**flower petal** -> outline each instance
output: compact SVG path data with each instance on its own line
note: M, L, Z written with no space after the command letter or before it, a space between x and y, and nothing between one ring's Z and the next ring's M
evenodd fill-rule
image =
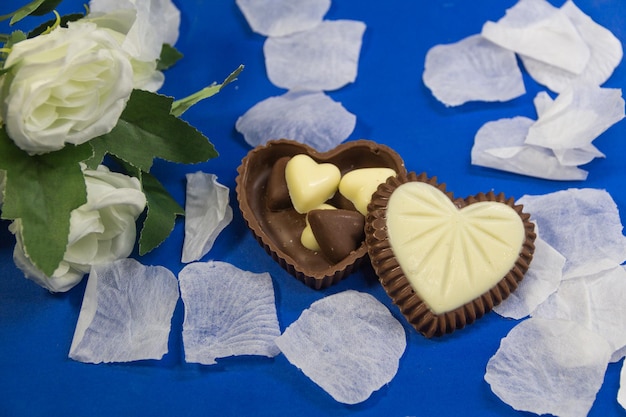
M603 382L612 349L604 338L574 322L561 320L550 320L531 318L514 327L502 341L498 351L488 362L485 377L493 392L502 400L517 410L528 411L538 414L550 414L566 417L583 417L587 415Z
M326 297L314 303L276 339L276 344L291 363L301 369L303 373L338 401L347 404L355 404L366 400L372 393L391 381L398 370L400 358L406 347L406 336L403 326L392 316L387 308L369 294L351 290Z
M530 267L524 276L517 289L506 299L499 305L494 307L494 311L501 316L516 319L521 319L528 316L553 293L558 289L562 276L562 270L565 263L565 259L562 255L538 236L535 242L535 251Z
M526 56L521 56L521 60L529 74L539 83L556 92L563 92L569 87L579 83L594 84L600 86L610 77L622 58L623 52L621 42L608 30L595 22L578 8L573 1L569 0L560 7L564 13L572 22L590 49L590 59L583 71L577 75L573 73Z
M587 65L590 57L590 52L589 48L565 13L544 0L520 0L512 7L507 10L505 16L496 22L489 21L484 24L481 33L484 37L501 46L522 55L530 57L579 75Z
M237 131L244 135L245 141L253 147L264 144L269 140L285 138L295 140L308 145L320 151L330 150L348 138L356 126L356 116L348 112L341 104L334 101L328 96L320 92L315 93L303 92L289 92L281 96L268 98L256 104L237 120L236 125Z
M292 89L316 91L329 91L338 89L355 80L357 75L358 64L365 24L359 21L344 20L324 21L310 30L286 36L268 38L265 42L263 47L268 78L274 85L287 89Z
M519 116L511 119L502 119L486 123L476 133L471 153L471 160L472 164L535 177L556 180L585 180L588 172L575 167L562 165L556 157L553 151L544 147L528 145L524 142L529 129L535 122L528 118Z
M625 105L621 89L610 89L592 85L579 85L563 91L541 115L535 124L530 127L525 141L527 144L540 146L556 150L567 150L586 147L601 134L624 117L625 113ZM560 162L566 164L561 154L556 154Z
M265 36L284 36L311 29L321 23L323 18L330 6L330 0L274 0L270 1L246 0L236 0L236 3L245 17L253 31Z
M185 210L185 233L182 256L182 262L187 263L198 260L210 251L219 233L232 221L233 211L229 204L229 188L217 182L217 176L213 174L206 174L202 172L197 172L193 174L187 174L187 184Z
M183 325L183 339L186 361L208 365L215 364L217 358L242 355L258 355L273 357L279 353L274 341L280 333L275 304L274 291L269 273L257 274L241 270L227 263L221 262L196 263L185 266L179 275L180 288L185 310L185 317Z
M543 239L566 258L562 279L569 279L592 274L609 269L626 261L626 238L622 233L622 225L616 203L607 191L595 189L570 189L543 195L525 195L518 200L532 216L537 225Z
M614 268L594 274L564 281L560 286L557 292L539 306L532 316L547 319L558 319L574 321L605 338L613 346L612 354L626 345L626 293L626 272L622 266L616 264ZM622 358L614 358L614 362Z
M473 35L455 43L444 45L438 45L431 48L426 55L423 81L437 99L448 106L457 106L469 101L506 101L525 94L525 89L521 73L514 53L495 44L478 35Z
M161 359L168 350L168 338L174 309L179 296L177 281L174 275L162 266L144 266L134 259L122 259L112 263L93 267L89 277L80 313L68 357L81 362L95 363L108 362L125 362L146 359Z

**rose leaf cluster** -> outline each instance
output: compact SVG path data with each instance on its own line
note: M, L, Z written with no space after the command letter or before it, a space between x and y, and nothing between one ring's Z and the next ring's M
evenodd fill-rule
M179 118L192 105L216 94L226 85L235 80L242 67L233 72L222 84L214 84L186 98L177 101L157 93L164 80L163 71L175 64L182 56L173 45L178 37L180 13L171 0L131 0L127 1L91 0L87 14L59 15L28 33L17 31L0 37L0 170L1 219L12 221L10 229L17 239L13 258L25 275L52 291L66 291L78 282L91 266L129 256L136 242L134 223L147 208L139 242L139 253L144 254L159 246L172 231L176 218L185 211L150 172L155 158L182 164L200 163L219 156L205 135ZM12 24L30 15L43 15L53 10L61 0L34 0L12 14L0 17L0 21L10 19ZM124 173L111 172L104 164L111 160L124 169Z

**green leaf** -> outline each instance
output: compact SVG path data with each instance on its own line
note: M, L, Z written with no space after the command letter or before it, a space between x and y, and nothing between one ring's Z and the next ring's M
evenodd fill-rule
M171 113L176 116L180 116L191 107L199 102L216 94L221 91L221 89L230 83L236 80L238 75L240 74L244 67L242 64L237 69L230 74L221 84L215 84L205 88L185 98L178 100L173 103Z
M9 71L11 67L4 67L4 64L8 55L8 52L15 44L24 40L27 38L26 34L20 30L16 30L6 37L3 47L3 51L0 55L0 66L5 68L0 69L0 75L1 75Z
M159 59L157 63L157 70L163 71L171 67L183 57L183 54L174 47L168 44L163 44L161 52Z
M8 50L13 47L13 45L26 39L27 37L24 32L20 30L15 30L11 34L3 36L2 41L4 42L3 49L5 49L2 54L8 54Z
M21 30L17 30L15 31L14 31L10 34L5 46L10 48L11 47L17 43L22 41L26 39L27 38L26 34L22 31Z
M92 140L100 142L93 145L104 147L108 152L144 172L149 172L155 157L172 162L187 164L197 163L206 161L218 155L213 146L206 137L196 129L170 113L172 98L141 90L134 90L115 128L109 133Z
M184 214L184 210L172 197L158 180L149 173L143 172L141 178L143 189L147 199L147 213L140 236L139 247L139 251L140 255L144 255L160 245L169 235L175 226L176 217Z
M125 162L114 157L113 159L126 171L128 175L132 175L140 180L147 202L147 210L140 236L139 249L139 254L144 255L160 245L169 235L175 226L176 216L184 216L184 210L171 196L163 186L154 176L149 173L141 171Z
M56 24L56 20L52 19L43 23L36 27L28 33L28 38L32 38L40 35L45 32L51 27ZM79 20L85 17L85 15L80 13L74 13L66 15L60 17L59 26L63 27L67 27L67 23Z
M92 147L93 153L91 157L84 161L88 169L96 169L103 161L107 153L107 151L102 141L95 140L91 140L88 142Z
M27 16L34 13L46 0L35 0L26 5L15 11L15 12L0 16L0 21L6 20L10 18L10 26L18 22Z
M41 16L51 12L56 9L56 7L63 1L61 0L44 0L31 14L35 16Z
M10 220L21 219L23 230L23 241L32 262L49 277L53 273L63 258L68 241L70 218L71 211L86 202L86 189L83 174L79 163L92 155L91 147L87 144L79 146L67 146L62 150L32 157L17 147L2 128L0 132L0 169L6 170L6 182L4 204L2 208L2 218Z

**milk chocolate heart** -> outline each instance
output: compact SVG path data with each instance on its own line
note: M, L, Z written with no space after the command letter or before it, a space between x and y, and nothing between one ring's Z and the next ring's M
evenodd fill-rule
M367 255L367 248L364 242L354 251L340 261L335 263L328 260L322 254L305 248L300 241L301 234L305 227L305 214L298 213L293 207L280 210L271 209L268 205L267 184L273 167L281 158L304 154L309 156L317 163L330 163L338 167L342 175L355 169L381 167L393 169L396 173L407 174L401 157L390 148L367 140L358 140L345 143L328 152L321 153L308 146L292 140L281 139L269 142L250 151L239 166L236 181L236 190L239 206L245 221L259 243L283 268L310 287L318 289L327 287L338 282L356 269ZM355 208L347 199L338 193L328 202L336 208Z
M496 195L492 192L455 200L453 194L445 192L445 186L424 175L412 174L391 178L374 193L367 220L366 238L372 263L385 289L410 323L427 337L444 335L473 322L484 315L516 289L528 267L534 251L534 226L521 206L515 204L512 198L506 199L503 194Z

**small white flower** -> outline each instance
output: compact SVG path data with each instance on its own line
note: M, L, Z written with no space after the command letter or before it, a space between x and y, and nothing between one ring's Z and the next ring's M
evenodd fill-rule
M85 169L84 173L87 192L87 202L71 212L69 239L64 258L52 276L48 277L33 265L28 256L28 249L23 245L21 220L17 219L9 227L10 231L16 235L16 245L14 251L14 262L24 273L26 277L53 292L62 292L67 291L80 282L84 274L88 273L93 265L105 264L129 256L133 249L136 238L136 229L135 222L146 206L146 199L136 178L109 171L107 167L101 166L96 170Z
M4 121L8 134L18 147L30 154L40 154L62 149L66 143L78 145L111 131L116 124L133 89L133 70L129 57L107 30L100 29L93 23L73 23L67 28L59 27L47 34L25 40L14 45L4 65L9 70L0 79L0 116Z

